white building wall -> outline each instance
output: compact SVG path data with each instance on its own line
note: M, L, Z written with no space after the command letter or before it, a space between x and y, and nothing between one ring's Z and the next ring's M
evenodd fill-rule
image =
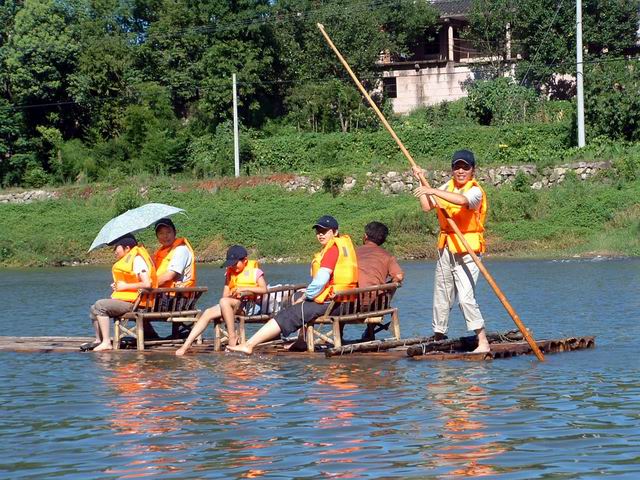
M417 70L397 70L386 72L385 76L396 77L397 97L392 100L393 109L395 113L406 114L419 107L438 104L444 101L453 101L465 97L468 93L462 88L465 82L474 79L474 74L468 65L454 64L450 61L446 66L422 68Z

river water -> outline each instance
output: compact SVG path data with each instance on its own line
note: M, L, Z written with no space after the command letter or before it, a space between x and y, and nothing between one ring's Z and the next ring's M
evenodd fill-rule
M117 353L0 353L0 478L455 478L483 476L490 478L640 478L640 362L637 351L640 334L640 260L634 259L558 261L487 261L487 266L523 320L538 339L579 335L596 335L596 349L548 355L544 364L529 356L489 362L437 362L359 358L316 359L259 355L249 358L228 354L187 356L183 358L157 354ZM104 268L80 268L0 271L1 326L5 335L92 335L87 306L108 291L109 271ZM400 308L402 336L429 335L433 263L403 263L408 278L394 300ZM477 295L490 331L504 331L515 327L483 280ZM266 265L269 283L305 281L309 272L306 266ZM221 269L201 266L199 279L212 290L201 305L214 303L223 283ZM456 308L451 320L450 336L464 334L463 321ZM353 326L347 337L360 334Z

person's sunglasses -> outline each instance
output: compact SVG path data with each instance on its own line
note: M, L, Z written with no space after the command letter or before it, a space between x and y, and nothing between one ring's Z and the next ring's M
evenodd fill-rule
M464 162L460 162L454 164L452 169L455 170L461 169L466 171L471 170L472 166Z
M317 235L320 234L324 235L325 234L332 229L326 228L320 228L316 227L316 233Z

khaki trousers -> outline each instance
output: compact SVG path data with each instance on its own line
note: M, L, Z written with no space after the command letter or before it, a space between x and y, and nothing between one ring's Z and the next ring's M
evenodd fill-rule
M133 303L117 299L102 299L95 302L90 309L90 317L92 320L96 320L98 316L106 316L112 318L120 317L120 316L133 310Z
M436 266L434 282L433 309L433 332L447 334L449 315L457 296L459 305L466 322L467 330L472 331L484 327L484 321L475 298L475 290L479 272L478 268L469 254L453 254L446 247L440 250Z

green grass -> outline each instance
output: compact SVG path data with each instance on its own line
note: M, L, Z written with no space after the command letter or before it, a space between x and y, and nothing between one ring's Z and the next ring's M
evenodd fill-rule
M341 223L341 231L360 241L365 223L374 220L385 222L392 231L387 246L401 258L427 258L435 255L435 235L439 229L434 214L423 215L412 195L386 196L376 192L355 192L343 195L292 193L272 185L222 190L213 193L184 184L176 188L164 179L158 185L149 187L145 198L138 197L135 187L123 188L117 194L94 186L92 195L80 189L69 189L67 197L59 200L18 205L0 204L0 231L7 232L0 240L0 266L54 265L72 261L109 263L112 253L104 249L89 255L86 251L100 228L124 206L148 202L168 203L185 209L188 214L174 217L180 233L191 239L199 258L208 261L219 260L230 244L242 243L260 257L306 261L317 248L311 225L322 214L333 214ZM509 188L488 189L489 202L488 233L489 255L553 257L582 254L640 255L640 180L622 183L570 182L550 190L518 192ZM139 238L148 245L156 246L153 230L140 233Z

